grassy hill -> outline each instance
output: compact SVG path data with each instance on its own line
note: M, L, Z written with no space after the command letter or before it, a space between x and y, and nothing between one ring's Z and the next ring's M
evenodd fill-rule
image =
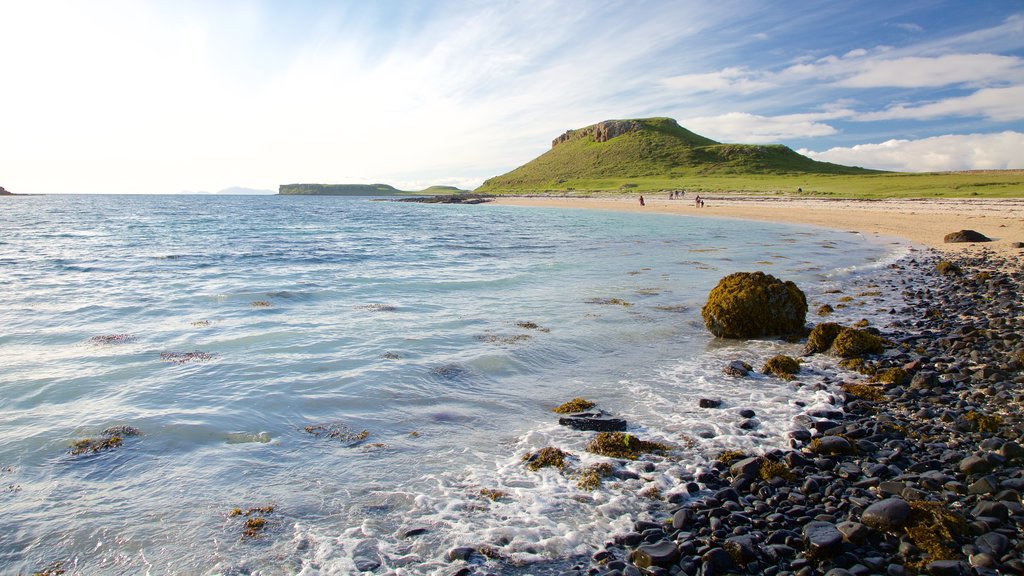
M520 192L526 190L568 190L580 188L614 189L622 187L639 187L639 180L655 179L669 181L695 177L734 175L778 175L799 174L844 175L878 174L878 171L814 161L782 145L722 144L685 129L669 118L606 121L578 130L571 130L555 140L550 150L532 161L508 173L487 180L476 192L485 193Z

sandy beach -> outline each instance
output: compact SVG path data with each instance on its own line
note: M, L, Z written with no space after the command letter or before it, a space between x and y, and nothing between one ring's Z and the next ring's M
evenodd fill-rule
M501 205L596 209L620 211L669 213L700 217L723 217L815 225L864 233L898 237L944 251L973 252L989 249L1006 256L1020 256L1022 249L1013 247L1013 242L1024 242L1024 198L998 199L923 199L867 200L796 198L711 194L705 197L705 205L702 209L695 206L692 193L683 200L671 200L664 196L645 195L646 206L639 206L638 196L579 198L549 197L500 197L494 201ZM945 234L964 229L977 230L994 241L986 243L943 243Z

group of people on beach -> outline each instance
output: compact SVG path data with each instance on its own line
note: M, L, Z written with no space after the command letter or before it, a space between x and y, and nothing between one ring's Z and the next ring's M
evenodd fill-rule
M670 192L669 200L682 199L685 195L685 190L674 190ZM698 194L695 198L695 206L699 208L704 207L704 201ZM641 207L646 205L643 195L639 195L639 203Z

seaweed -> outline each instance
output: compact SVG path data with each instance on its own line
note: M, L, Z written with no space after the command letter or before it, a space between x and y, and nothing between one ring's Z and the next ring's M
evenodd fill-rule
M31 576L61 576L67 573L63 561L56 561L58 562L53 562L41 570L34 571Z
M600 432L587 446L588 451L608 457L635 460L641 455L647 453L668 453L672 448L665 444L640 439L628 433L618 432Z
M355 308L359 310L366 310L378 312L392 312L398 310L397 306L386 304L375 303L373 304L369 304L356 306Z
M494 489L482 488L479 492L480 495L490 500L495 501L508 497L508 493L502 490Z
M959 276L963 273L960 267L946 260L942 260L936 264L935 269L939 274L944 276L955 275Z
M866 319L861 319L855 322L854 322L852 326L856 328L865 328L869 326L870 322Z
M762 272L737 272L724 277L710 292L706 303L701 310L702 317L708 330L717 337L732 338L745 338L797 333L803 329L807 310L806 296L791 280L785 282Z
M211 321L207 320L197 320L199 321L194 321L190 323L194 327L209 327L212 323Z
M553 412L561 414L567 414L581 412L593 408L596 404L580 397L577 397L567 402L566 402L552 410Z
M783 355L776 355L768 360L763 366L761 370L764 374L774 375L785 380L792 380L800 370L800 365L799 361L791 357Z
M632 307L633 304L618 298L591 298L585 301L589 304L606 305L616 305L624 307Z
M137 338L133 335L125 333L118 334L100 335L91 337L87 342L94 345L107 345L122 344L134 341Z
M719 462L727 465L736 460L742 459L747 457L745 452L738 450L725 450L718 455L716 459Z
M804 348L804 353L808 354L825 352L831 348L836 337L843 328L842 326L836 323L829 322L825 322L816 325L811 331L808 337L807 342Z
M519 334L507 336L501 336L490 334L476 336L478 339L484 342L499 344L514 344L531 339L533 337L527 334Z
M775 462L762 458L759 473L760 478L767 481L777 477L789 482L793 482L796 478L796 476L785 462Z
M900 367L893 367L881 372L876 373L869 378L869 382L890 385L904 385L910 383L911 377L907 371Z
M826 316L834 312L834 308L828 304L824 304L817 309L816 314L819 316Z
M859 399L874 402L881 402L885 397L883 392L880 388L866 384L845 383L840 388L849 395Z
M972 428L980 432L993 433L997 432L1003 424L1003 420L1001 416L997 415L988 415L975 411L969 411L964 414L964 419L970 424Z
M883 350L883 342L882 338L866 330L854 328L844 328L839 333L833 342L833 349L836 354L844 358L860 357L869 354L880 354Z
M273 513L275 509L274 506L265 506L261 507L249 507L244 513L240 507L233 508L228 515L229 518L242 517L246 518L243 524L242 538L258 538L269 526L269 522L263 517Z
M356 431L341 423L327 423L329 424L308 425L303 428L305 432L318 438L322 437L354 445L359 443L366 439L370 434L367 430Z
M534 453L527 453L521 458L526 464L527 469L531 471L536 471L546 467L554 467L560 470L564 469L567 464L566 459L571 455L555 447L545 447Z
M160 360L178 365L193 362L205 362L213 360L216 356L216 353L211 353L199 351L194 351L190 352L164 352L160 354Z
M74 442L71 447L70 453L73 455L92 454L113 449L123 445L123 438L116 436L105 436L98 438L87 438Z
M577 487L583 490L591 491L599 487L603 479L611 476L614 470L614 465L603 462L590 465L581 472L577 483Z
M911 511L908 522L903 529L913 544L925 552L931 560L953 560L959 558L959 539L969 533L969 526L963 517L949 509L945 503L938 502L912 501L910 505Z
M250 302L250 307L259 309L260 308L271 308L272 306L271 302L264 300L258 300Z
M535 323L531 321L522 321L516 323L516 326L525 329L534 330L546 333L550 332L549 328L542 327Z

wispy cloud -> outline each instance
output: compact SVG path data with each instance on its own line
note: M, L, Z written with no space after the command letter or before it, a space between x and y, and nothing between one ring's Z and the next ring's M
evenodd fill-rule
M838 86L856 88L895 87L911 88L939 87L957 84L989 84L1024 80L1024 58L991 54L950 54L937 57L908 57L893 59L878 59L860 64L850 70L851 74L837 81ZM841 75L846 70L836 70L831 72L825 70L823 75Z
M972 116L985 117L999 121L1007 121L1024 120L1024 85L1005 88L991 88L979 90L967 96L952 98L934 102L911 105L896 105L881 111L860 114L856 119L867 121L903 119L924 120L952 116Z
M1024 166L1024 133L1013 131L991 134L946 135L914 140L895 139L875 144L864 144L847 147L836 147L820 152L800 148L800 153L818 160L850 165L863 166L886 170L911 172L986 169L1006 169Z

